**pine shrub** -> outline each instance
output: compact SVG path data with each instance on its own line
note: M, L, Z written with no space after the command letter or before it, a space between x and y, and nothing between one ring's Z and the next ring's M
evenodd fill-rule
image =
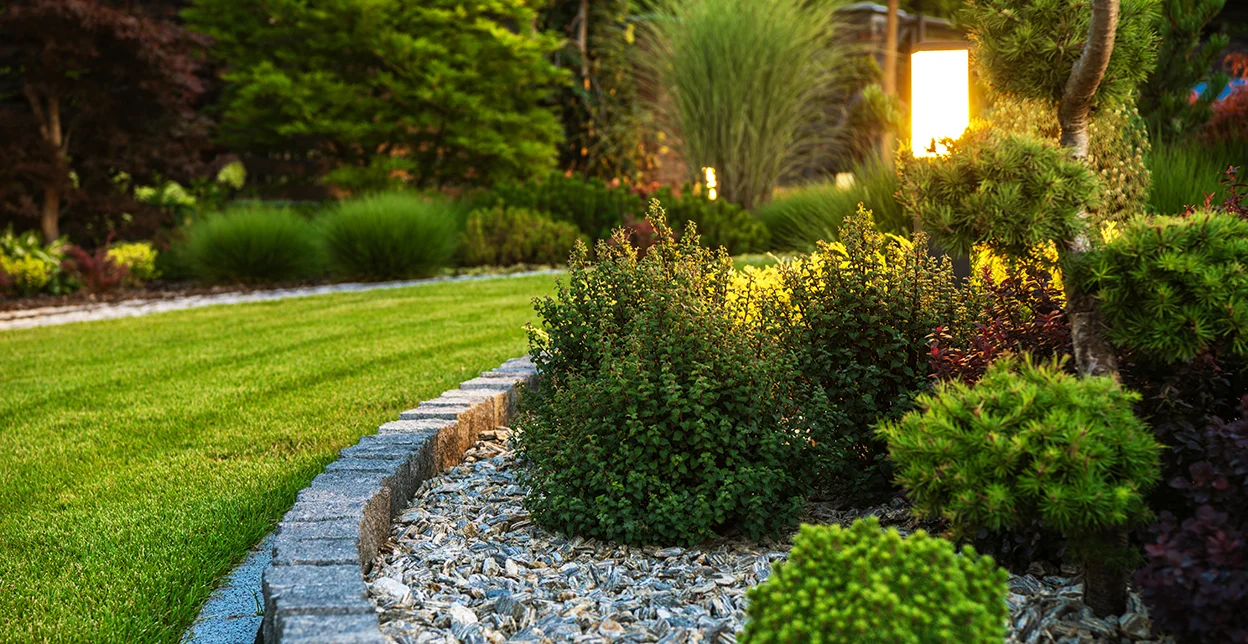
M377 280L407 279L431 275L449 263L455 251L459 215L451 203L402 192L394 192L374 195L342 202L327 215L322 223L325 246L330 263L335 272L352 279Z
M1087 292L1097 294L1109 339L1120 347L1141 352L1163 362L1187 361L1216 345L1229 355L1248 358L1248 272L1248 222L1232 215L1217 213L1198 213L1188 217L1158 217L1134 220L1114 239L1077 266L1074 276Z
M1086 164L1072 159L1055 141L983 127L970 129L956 141L948 142L948 155L921 157L905 154L899 169L902 180L898 195L907 211L921 219L924 228L944 247L959 255L968 255L980 244L1004 256L1025 257L1049 242L1073 239L1081 229L1080 212L1096 205L1101 184Z
M468 215L464 231L460 237L458 256L461 264L468 266L504 266L520 264L557 265L566 263L570 252L581 236L577 228L570 223L552 220L548 215L523 208L497 206L493 208L475 210Z
M1028 524L1037 517L1046 528L1065 532L1075 540L1072 545L1088 548L1096 546L1093 535L1108 529L1131 526L1148 517L1144 493L1158 477L1160 448L1146 425L1132 413L1132 405L1140 398L1106 377L1080 378L1065 372L1057 363L1036 364L1027 356L999 358L974 387L957 381L939 384L933 393L919 396L916 409L898 421L883 422L878 431L887 440L890 457L896 464L898 481L907 489L919 515L944 517L957 538L973 536L980 530L1004 531Z
M789 525L802 504L801 455L800 415L788 408L794 372L762 327L741 325L728 301L733 267L728 255L699 247L695 229L676 240L656 201L650 213L656 241L640 260L621 229L610 243L600 242L593 261L579 242L569 262L569 275L556 294L535 303L544 326L529 329L530 349L542 378L542 386L525 397L527 409L519 421L519 451L532 492L525 500L536 521L550 528L579 535L630 543L691 544L734 528L754 537Z
M941 324L961 329L967 316L947 257L937 260L928 253L925 235L917 233L913 242L875 230L870 212L861 208L846 219L835 244L820 243L814 255L781 266L785 302L778 315L783 343L803 372L821 483L855 500L871 501L892 490L883 444L871 429L880 420L894 419L910 409L914 396L930 386L927 335Z
M186 231L185 250L193 275L200 280L213 283L232 282L256 283L297 280L319 275L322 265L317 233L312 223L294 212L283 209L251 207L209 215L194 224Z
M777 562L767 581L749 590L748 618L740 638L743 644L806 642L818 643L889 642L919 644L1000 642L1005 638L1008 609L1005 601L1007 574L995 566L992 557L981 556L968 546L957 552L951 543L920 530L904 539L894 527L882 532L876 517L855 521L851 527L802 525L787 561Z

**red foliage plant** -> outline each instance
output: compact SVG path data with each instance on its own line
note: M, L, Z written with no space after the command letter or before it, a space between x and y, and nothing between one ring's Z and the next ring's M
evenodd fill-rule
M932 372L939 380L959 380L969 383L977 382L991 363L1003 353L1027 353L1042 359L1070 355L1072 351L1069 326L1063 308L1064 296L1048 271L1036 266L1025 266L1008 271L1005 279L995 280L989 269L985 268L982 275L984 305L974 326L974 331L966 342L957 343L945 327L939 327L929 336L930 364Z
M1213 117L1204 127L1202 134L1204 138L1210 141L1225 141L1229 140L1248 141L1248 84L1241 84L1236 86L1229 96L1213 104ZM1248 54L1240 53L1233 53L1226 56L1225 65L1233 76L1242 79L1248 79Z
M128 274L127 266L118 264L107 256L108 246L103 244L91 254L77 246L70 245L64 251L69 258L62 262L62 267L77 278L90 293L100 293L112 290L120 286Z

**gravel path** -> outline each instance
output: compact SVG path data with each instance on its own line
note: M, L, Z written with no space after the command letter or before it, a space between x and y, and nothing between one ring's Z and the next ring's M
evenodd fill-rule
M334 293L359 292L400 288L426 283L471 281L553 274L558 270L539 270L501 275L472 275L374 283L346 283L309 287L191 296L169 299L139 299L110 303L50 307L0 312L0 331L91 321L141 316L156 313L217 305L269 301Z
M424 483L392 526L390 542L383 546L368 576L370 598L377 604L383 636L398 644L537 642L585 642L734 643L744 622L747 588L765 580L773 562L786 558L790 543L728 539L697 549L643 547L636 548L558 535L534 526L522 503L526 490L519 485L509 450L509 429L485 432L461 465ZM1132 592L1129 612L1120 618L1098 619L1082 603L1082 580L1073 567L1052 570L1035 563L1030 574L1010 577L1008 643L1150 643L1148 614ZM807 520L845 524L869 513L907 534L916 524L898 498L891 504L865 510L823 512Z

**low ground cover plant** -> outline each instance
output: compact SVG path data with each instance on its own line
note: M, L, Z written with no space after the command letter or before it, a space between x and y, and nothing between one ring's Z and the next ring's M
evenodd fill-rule
M701 248L694 228L677 240L655 201L649 217L655 233L654 243L642 259L620 229L611 244L599 242L594 260L580 244L571 257L567 282L560 285L558 295L535 303L543 325L530 329L530 349L544 382L527 397L527 409L520 419L519 453L529 464L526 477L534 492L525 501L541 525L575 534L630 543L696 543L734 528L755 537L789 525L802 505L805 488L795 464L801 462L804 445L794 438L800 416L786 407L794 373L782 352L759 323L751 329L739 325L728 302L733 265L726 254Z
M518 207L496 207L475 210L468 214L463 231L460 235L457 256L459 263L466 266L506 266L516 264L554 265L565 264L575 244L583 237L575 225L562 221L556 221L545 214Z
M450 263L456 248L459 219L457 208L448 202L403 192L391 192L347 200L333 207L319 222L327 259L332 271L346 278L379 281L429 276Z
M186 230L185 250L192 273L198 279L208 282L238 282L247 283L304 279L322 274L324 264L315 227L308 219L286 209L258 207L230 210L205 217Z
M740 641L752 644L802 642L846 643L872 641L918 644L936 642L992 642L1004 640L1008 618L1006 572L996 567L991 557L978 555L970 546L956 551L951 543L920 530L904 539L894 527L882 531L876 517L856 520L851 527L804 525L794 539L787 561L778 562L766 582L749 590L748 619Z

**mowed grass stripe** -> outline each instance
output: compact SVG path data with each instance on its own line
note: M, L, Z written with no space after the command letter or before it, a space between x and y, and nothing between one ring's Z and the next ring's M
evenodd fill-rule
M553 277L535 276L204 308L143 317L0 333L0 619L0 641L176 641L217 582L280 517L297 494L342 449L406 408L525 350L523 324L534 320L531 298L553 291Z

